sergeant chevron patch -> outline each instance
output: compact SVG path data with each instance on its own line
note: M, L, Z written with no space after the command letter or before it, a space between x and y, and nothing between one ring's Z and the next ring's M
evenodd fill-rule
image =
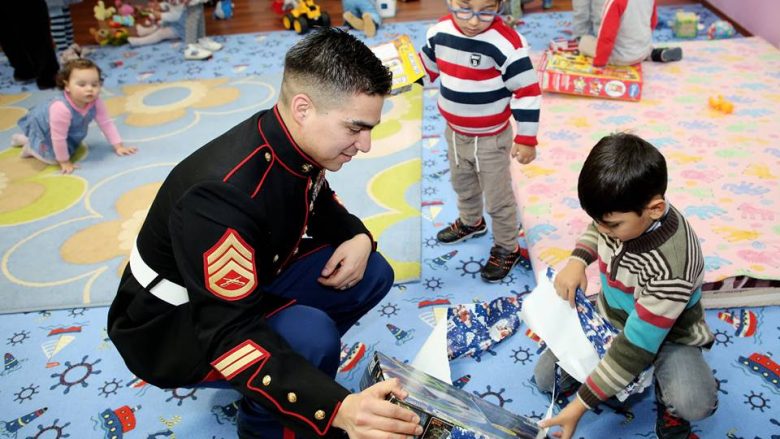
M257 278L254 260L254 251L240 236L236 230L229 228L218 242L203 255L204 265L204 274L207 289L220 298L233 301L246 297L254 288L257 282Z

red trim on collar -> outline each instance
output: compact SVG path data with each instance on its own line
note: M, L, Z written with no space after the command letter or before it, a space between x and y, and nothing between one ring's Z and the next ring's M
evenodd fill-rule
M273 112L277 119L282 130L292 146L299 154L303 158L309 163L317 169L321 169L321 167L317 164L299 147L290 134L289 131L281 117L278 111L278 105L273 106Z

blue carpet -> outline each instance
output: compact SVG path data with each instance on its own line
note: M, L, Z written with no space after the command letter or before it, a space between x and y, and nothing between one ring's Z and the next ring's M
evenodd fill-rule
M161 390L137 381L127 370L105 334L106 308L76 308L67 310L3 315L0 325L0 343L4 344L6 367L0 374L0 437L73 438L106 438L104 414L132 410L136 423L126 437L235 438L234 412L231 405L238 393L224 390ZM435 107L436 90L425 90L422 160L422 282L396 285L384 301L362 319L344 339L345 351L357 343L366 345L366 354L349 370L340 371L337 379L347 387L354 389L372 351L379 350L404 360L411 360L431 330L431 310L425 302L442 298L454 303L488 301L499 296L522 295L534 286L533 274L519 266L501 284L489 285L479 281L478 270L486 260L491 238L487 236L452 247L439 246L434 237L436 230L456 217L455 199L448 181L445 142L438 137L444 127ZM721 408L715 416L695 425L701 438L773 438L780 433L780 423L775 414L780 394L777 387L738 360L754 353L776 356L780 333L780 308L753 309L759 321L755 335L745 337L726 321L729 315L740 315L737 309L719 319L717 311L708 311L707 319L716 335L716 346L706 354L720 384ZM145 81L158 82L189 78L233 77L279 71L280 54L298 38L291 33L274 33L221 37L227 48L207 63L183 63L169 44L129 51L125 48L104 48L92 55L108 70L107 86ZM469 376L464 388L514 412L539 418L550 400L537 392L529 382L538 353L536 342L519 332L476 359L461 359L452 363L453 379ZM654 416L651 393L640 399L628 412L616 413L609 409L585 415L576 438L652 438ZM570 13L529 14L522 30L537 51L569 25ZM384 25L374 41L378 42L398 33L411 34L418 48L428 22ZM25 425L13 424L14 419L38 411L37 417ZM10 87L8 66L2 67L0 87ZM707 20L714 15L698 6L686 8L695 10ZM668 29L659 30L656 40L668 40ZM662 18L671 16L672 9L662 9Z

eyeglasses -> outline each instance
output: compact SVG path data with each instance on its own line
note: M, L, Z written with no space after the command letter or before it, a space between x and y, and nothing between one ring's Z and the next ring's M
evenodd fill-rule
M472 17L477 16L478 20L482 22L492 22L497 16L501 14L497 11L482 10L477 12L472 9L451 8L453 7L448 6L448 10L457 18L463 20L470 20Z

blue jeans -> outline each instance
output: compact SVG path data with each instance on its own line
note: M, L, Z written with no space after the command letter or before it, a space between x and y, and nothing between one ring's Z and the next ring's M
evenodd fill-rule
M317 280L323 267L335 250L331 247L326 247L294 263L264 290L279 296L296 299L296 304L283 309L268 319L267 324L279 333L295 351L325 373L335 378L340 358L340 339L360 318L380 302L391 288L394 278L392 269L383 257L377 252L371 254L362 280L348 290L338 291L320 284ZM238 416L239 437L246 438L280 439L291 435L269 412L258 403L244 397L239 405ZM229 382L217 381L193 387L230 388Z
M713 414L718 405L717 384L711 369L704 359L701 348L673 343L663 343L654 361L654 379L661 395L656 394L656 399L668 409L671 414L689 421L701 420ZM550 393L554 385L556 356L547 348L541 355L535 367L534 376L538 389ZM562 371L560 387L565 388L569 385L578 383L570 376Z

